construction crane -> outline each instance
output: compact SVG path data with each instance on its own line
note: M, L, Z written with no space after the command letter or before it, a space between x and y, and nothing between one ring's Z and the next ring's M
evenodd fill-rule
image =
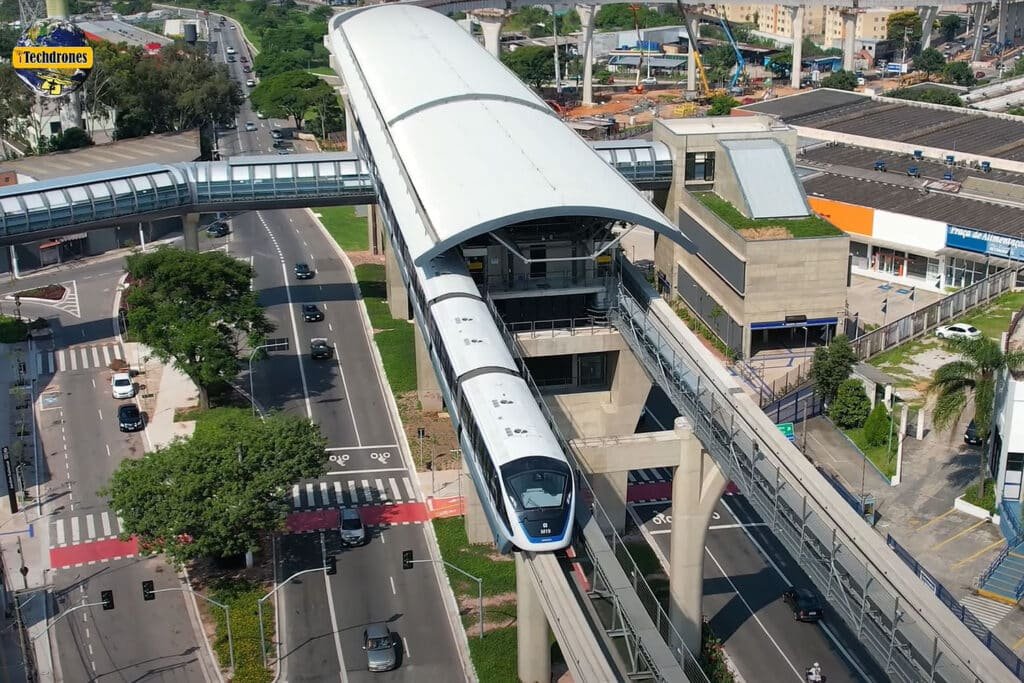
M745 69L746 63L743 56L724 16L719 16L718 19L730 44L734 51L736 58L736 69L730 81L729 88L730 93L734 92L738 82Z
M637 67L636 83L631 91L636 94L643 94L645 90L641 82L641 76L643 60L643 53L644 53L639 24L639 12L641 7L637 5L630 5L630 9L633 13L635 26L637 37L637 46L639 49L639 61Z

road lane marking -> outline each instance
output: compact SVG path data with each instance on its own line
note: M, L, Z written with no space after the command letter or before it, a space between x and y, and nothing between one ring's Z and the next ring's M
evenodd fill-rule
M379 468L375 469L360 469L332 471L327 473L328 476L349 476L357 474L368 474L388 472L407 472L408 470L404 468Z
M101 410L97 408L98 412L99 418L102 422L103 418L103 414Z
M76 544L80 542L81 538L80 533L80 526L78 517L72 517L71 520L72 543Z
M339 505L343 503L343 499L341 483L337 480L333 482L334 486L335 496L336 500Z
M320 487L321 497L324 505L329 505L329 499L327 485L327 481L320 481Z
M64 519L59 519L55 521L56 530L57 544L59 546L64 545L66 541L64 523Z
M389 576L390 583L393 595L397 595L396 587L394 581L393 576Z
M56 352L58 371L62 372L66 371L67 367L66 365L64 352L65 351L61 350Z
M385 449L398 448L398 444L391 444L363 445L359 445L340 447L331 447L325 448L325 451L331 452L351 450L381 450Z
M405 658L407 659L411 659L411 655L408 644L407 639L403 636L402 638L405 650Z
M313 484L308 482L307 482L305 486L306 494L306 500L307 504L311 506L315 505L314 499Z
M376 488L380 497L381 501L387 501L389 498L385 486L380 478L375 479Z
M329 331L332 331L333 333L333 326L330 322L328 325L329 327Z
M417 500L415 492L408 477L403 477L403 483L406 489L410 499Z
M89 514L85 516L86 523L86 527L87 535L89 539L93 539L96 537L96 533L95 522L93 514Z
M1005 539L1000 539L975 553L953 564L951 568L957 568L979 557L1005 543Z
M340 639L340 632L338 626L338 620L336 612L329 578L324 571L324 578L330 617L331 617L331 629L339 665L339 669L340 679L343 683L347 683L347 672Z
M110 522L109 513L105 511L101 513L101 523L104 535L108 537L112 535L111 523Z
M372 493L370 489L369 481L364 479L360 482L361 484L363 495L366 502L375 502L373 499Z
M394 500L398 500L401 499L401 493L397 483L395 479L392 476L389 480Z
M739 528L758 527L765 527L769 524L761 522L755 523L742 523L728 524L712 525L707 528L710 530L735 529Z
M298 508L301 506L301 502L299 492L299 484L294 484L292 490L293 507Z
M338 348L336 343L333 344L335 355L335 359L340 373L347 406L352 420L353 427L358 445L362 445L357 423L354 413L354 410L348 390Z
M929 521L914 529L915 531L919 531L926 528L932 524L942 519L955 512L956 510L955 508L951 508L940 515L934 517Z
M990 523L990 519L986 518L962 530L950 537L931 547L929 550L936 550L961 537L982 525Z
M284 278L286 296L288 303L288 309L292 325L294 337L297 346L300 338L295 312L295 306L292 297L288 277L288 272L287 267L283 260L280 250L278 249L279 256L281 257L281 265ZM301 351L297 348L296 359L299 365L300 376L307 415L308 419L313 420L308 384ZM260 212L256 212L268 233L272 235Z

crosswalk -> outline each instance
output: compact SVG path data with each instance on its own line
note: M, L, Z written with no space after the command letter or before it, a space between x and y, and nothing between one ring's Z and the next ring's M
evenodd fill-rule
M120 344L102 344L98 345L87 345L51 351L41 351L36 354L36 371L39 376L52 375L60 372L86 370L92 368L108 368L115 359L125 360L126 356Z
M987 628L991 630L1008 614L1013 610L1013 606L1005 604L976 595L969 595L960 599L960 603L966 608ZM966 622L971 631L975 631L970 622ZM980 637L985 634L976 634Z
M100 513L79 515L67 518L59 518L50 521L50 548L64 547L89 542L114 538L119 534L122 524L121 518L107 510Z
M372 505L385 505L403 502L419 502L414 487L408 477L375 477L367 475L367 478L328 481L324 480L311 481L293 485L291 492L292 507L297 510L304 509L330 507L354 507Z

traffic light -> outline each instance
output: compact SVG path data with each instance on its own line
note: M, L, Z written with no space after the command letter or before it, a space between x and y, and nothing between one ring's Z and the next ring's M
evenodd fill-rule
M142 581L142 585L143 597L144 601L148 601L155 600L154 585L154 581L150 580Z
M337 572L337 561L336 556L331 555L326 557L326 575L335 575Z
M107 610L113 610L115 607L113 598L113 594L112 590L105 590L101 592L102 609L106 611Z
M403 569L406 570L413 568L413 560L414 556L412 550L404 550L402 554Z

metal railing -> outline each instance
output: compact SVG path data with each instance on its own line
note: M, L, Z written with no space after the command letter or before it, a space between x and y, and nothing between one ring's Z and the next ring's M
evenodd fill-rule
M502 274L498 275L487 275L483 284L486 292L535 291L540 291L554 289L608 287L611 283L611 273L603 269L587 268L575 273L570 271L560 270L554 270L541 274L516 273L512 276Z
M1024 662L983 624L980 620L937 580L900 544L888 533L886 539L887 544L893 551L951 611L1019 680L1024 680Z
M573 336L579 334L595 334L612 328L607 315L598 316L590 315L578 317L508 323L508 327L513 334L529 334L531 338L537 338L538 336L551 337L567 334Z
M674 336L686 334L675 314L628 264L621 264L623 282L611 318L652 378L664 389L682 415L687 416L707 452L740 489L777 539L822 592L834 612L894 681L973 681L994 678L989 664L972 651L964 635L942 620L942 613L923 600L924 593L893 571L899 566L891 561L870 530L861 526L847 505L767 419L739 387L730 386L723 373L707 365L695 339L688 346ZM646 295L642 302L629 293L639 291Z
M615 529L616 527L601 505L588 480L582 476L577 478L580 488L578 498L590 503L589 508L577 505L578 517L589 515L590 521L596 524L602 536L630 580L634 591L675 660L690 680L708 681L695 655L689 650L630 553L625 542ZM496 324L517 363L521 374L534 396L550 429L577 471L582 471L580 464L583 460L569 441L565 438L526 365L523 351L496 308L494 300L487 296L487 303ZM637 669L630 673L631 678L647 674L653 675L656 680L668 680L655 667L655 658L650 655L646 645L636 651L646 653L629 664ZM605 625L609 636L623 638L635 648L639 638L628 619ZM595 572L608 572L607 568L602 571L600 557L589 544L583 543L586 559ZM614 592L599 596L613 601L615 614L622 616L625 612L618 603L620 597ZM585 538L587 534L577 534L577 539Z

